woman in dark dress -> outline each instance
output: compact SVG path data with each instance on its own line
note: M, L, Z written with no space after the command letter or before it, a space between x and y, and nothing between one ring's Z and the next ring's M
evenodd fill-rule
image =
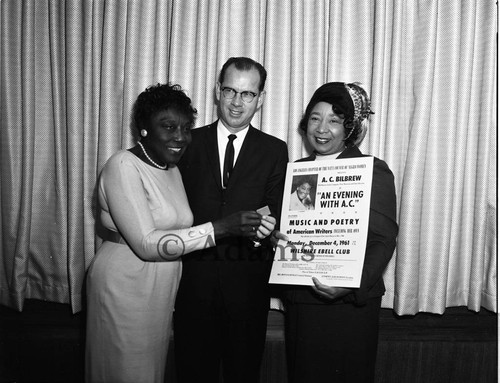
M395 249L398 226L396 222L396 199L393 174L384 161L374 157L374 164L367 243L360 288L345 288L324 285L313 277L314 286L287 286L284 297L286 321L286 339L289 374L289 381L294 383L373 382L377 349L379 316L382 295L385 291L382 275ZM364 156L358 148L366 133L368 119L371 113L370 101L366 91L357 83L331 82L319 87L310 100L300 125L314 151L312 155L298 161L317 161Z

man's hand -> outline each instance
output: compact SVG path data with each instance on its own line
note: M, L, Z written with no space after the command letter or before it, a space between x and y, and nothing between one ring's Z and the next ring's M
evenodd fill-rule
M270 235L273 231L276 224L276 220L274 217L270 216L262 216L261 220L260 225L257 230L257 234L256 235L259 240L263 239Z
M278 244L279 240L283 240L288 241L288 237L284 234L282 233L278 230L274 230L271 235L270 239L273 247L276 248Z

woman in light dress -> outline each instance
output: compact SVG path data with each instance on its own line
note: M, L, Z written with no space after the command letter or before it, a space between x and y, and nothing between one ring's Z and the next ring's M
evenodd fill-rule
M109 159L101 173L98 185L101 224L107 229L107 234L88 271L87 281L86 382L130 383L163 382L169 342L171 334L173 308L182 268L181 256L192 251L212 246L222 237L233 235L264 238L274 229L275 219L252 211L240 212L220 220L192 227L193 219L179 171L176 165L191 140L191 130L197 116L190 99L178 85L158 84L149 87L137 97L132 113L132 120L141 137L137 145L127 150L120 150Z

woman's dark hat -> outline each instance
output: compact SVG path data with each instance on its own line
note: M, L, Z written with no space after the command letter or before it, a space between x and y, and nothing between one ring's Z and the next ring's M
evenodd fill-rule
M333 105L335 111L340 114L344 114L344 118L348 117L353 118L354 116L354 106L350 95L346 87L344 82L331 82L323 85L315 91L309 103L310 106L313 106L320 102L326 102Z
M332 104L336 113L344 114L344 118L348 118L356 122L360 122L367 118L369 114L373 114L370 108L371 104L370 100L365 90L358 83L329 82L323 85L316 90L309 103L311 107L315 105L319 102L326 102Z

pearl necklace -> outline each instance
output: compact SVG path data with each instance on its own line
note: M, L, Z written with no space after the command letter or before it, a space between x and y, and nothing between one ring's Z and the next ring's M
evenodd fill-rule
M151 164L152 164L156 167L162 170L163 170L167 169L168 165L165 165L161 166L151 159L147 153L142 143L139 141L138 143L147 159L149 160Z

